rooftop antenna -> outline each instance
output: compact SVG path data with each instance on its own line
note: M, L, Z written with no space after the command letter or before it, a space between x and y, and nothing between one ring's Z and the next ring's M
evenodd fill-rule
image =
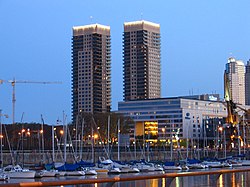
M141 20L143 20L143 12L141 12Z
M93 23L93 16L88 17L90 18L90 23Z

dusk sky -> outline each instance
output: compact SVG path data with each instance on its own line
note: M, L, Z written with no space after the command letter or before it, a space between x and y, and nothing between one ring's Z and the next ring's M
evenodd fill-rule
M173 0L156 0L152 1L146 0L108 0L104 1L90 0L0 0L0 42L1 46L0 55L0 79L7 80L11 79L32 81L61 81L63 84L38 84L16 83L16 122L20 122L23 113L23 122L34 122L41 123L41 113L46 124L54 124L58 118L62 119L63 110L67 116L67 122L71 122L71 49L72 27L96 23L111 26L112 70L112 110L117 110L118 102L123 100L122 45L123 23L142 19L160 24L161 36L161 79L162 97L168 97L194 94L219 93L223 99L223 75L227 59L232 56L245 62L250 59L250 16L249 12L250 0ZM0 87L0 109L11 117L7 119L2 117L2 123L12 123L12 86L8 83L3 83Z

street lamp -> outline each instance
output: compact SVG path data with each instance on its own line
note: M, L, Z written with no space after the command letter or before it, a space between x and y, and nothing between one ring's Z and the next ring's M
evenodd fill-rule
M93 138L94 136L94 143L95 145L95 140L98 139L98 134L94 134Z
M62 130L60 130L60 134L63 135L64 133L64 131Z
M165 135L166 129L164 128L162 128L162 130L164 137L165 142L166 140Z

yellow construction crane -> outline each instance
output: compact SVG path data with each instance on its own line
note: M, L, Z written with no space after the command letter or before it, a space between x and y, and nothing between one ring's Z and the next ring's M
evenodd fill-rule
M226 123L234 125L239 124L239 123L241 120L239 115L237 109L241 109L239 110L244 111L244 114L242 114L246 117L246 121L249 122L250 116L250 109L247 109L240 105L235 103L232 99L232 96L229 84L229 80L225 72L224 75L224 96L226 104L228 114L226 119Z
M232 97L231 90L230 92L229 80L226 73L224 73L224 98L226 103L227 111L228 114L226 119L226 123L234 125L238 124L239 120L237 112L235 111L236 107L236 104L233 102Z
M16 79L10 80L4 80L0 79L0 84L6 83L10 83L12 87L12 116L13 124L15 124L15 104L16 100L15 91L15 84L18 83L24 83L39 84L60 84L63 82L53 82L39 81L35 81L19 80L14 80Z

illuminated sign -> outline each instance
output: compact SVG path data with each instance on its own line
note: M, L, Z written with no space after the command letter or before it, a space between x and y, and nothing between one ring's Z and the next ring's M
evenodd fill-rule
M214 95L210 95L209 98L210 101L217 101L218 99L219 98L212 96Z

